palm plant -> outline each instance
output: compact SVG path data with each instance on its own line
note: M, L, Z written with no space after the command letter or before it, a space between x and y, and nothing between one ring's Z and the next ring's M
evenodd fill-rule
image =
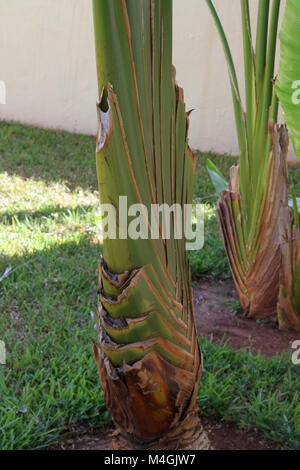
M280 282L280 290L277 308L279 327L285 329L291 329L300 332L300 219L298 209L293 211L290 207L283 207L281 218L281 252L282 258Z
M280 37L281 41L280 62L278 77L276 81L276 91L284 110L285 118L294 146L297 155L300 162L300 102L299 98L300 76L300 5L298 0L287 0L286 7ZM280 292L278 304L278 315L279 323L282 328L291 328L300 332L300 239L299 204L292 188L292 208L283 206L282 211L281 242L282 250L282 266L281 273Z
M257 15L256 42L254 47L252 37L252 30L248 0L240 0L243 37L245 89L245 110L242 101L237 76L228 41L212 0L206 0L218 30L226 56L229 73L239 146L239 165L232 167L229 186L222 194L217 210L217 214L220 230L242 306L248 317L257 319L273 315L276 311L279 288L279 276L281 260L280 241L280 228L281 206L288 204L287 172L286 156L288 147L288 137L285 127L277 125L278 100L274 90L274 67L280 7L280 0L265 0L259 2Z
M199 420L196 398L201 374L202 362L195 329L190 273L184 239L180 240L174 236L174 219L170 239L155 237L147 224L148 238L126 239L122 215L117 221L119 229L115 239L109 238L104 239L104 256L100 264L98 327L99 341L94 343L94 353L107 405L112 414L116 427L112 442L115 449L192 449L209 448L209 443ZM98 105L99 126L96 157L101 203L111 205L120 210L120 196L128 196L128 206L143 204L141 218L146 218L154 204L187 204L192 202L193 180L195 158L188 146L187 139L189 120L185 108L182 89L177 86L172 68L172 0L93 0L97 67L100 98ZM160 234L162 223L157 218Z

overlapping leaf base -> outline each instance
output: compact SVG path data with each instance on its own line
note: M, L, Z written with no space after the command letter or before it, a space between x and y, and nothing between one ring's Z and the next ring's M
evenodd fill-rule
M282 126L270 129L272 136L272 150L270 154L265 193L260 202L260 212L257 222L256 230L251 238L246 239L243 224L247 223L243 214L243 202L241 198L239 184L239 166L232 168L229 189L223 192L217 210L217 214L220 231L230 264L233 276L239 295L242 307L249 318L258 319L275 315L279 289L279 276L281 261L279 230L279 220L282 204L287 205L288 196L287 177L286 154L288 146L288 138L286 129Z
M151 265L117 276L110 273L102 259L98 320L99 343L94 343L94 352L107 405L112 412L117 429L113 438L114 449L207 449L210 445L199 419L196 400L201 374L201 360L194 325L186 325L182 318L182 306L176 302L160 284Z

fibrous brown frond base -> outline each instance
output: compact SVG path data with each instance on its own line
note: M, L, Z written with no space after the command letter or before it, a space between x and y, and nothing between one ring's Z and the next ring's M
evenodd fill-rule
M186 418L175 427L171 429L163 436L157 440L149 443L145 446L141 446L139 442L134 442L131 436L123 436L121 431L115 431L112 442L114 450L193 450L212 450L210 442L200 422L197 408L195 407L194 412L190 412Z
M209 442L200 423L196 401L202 370L202 360L194 324L186 325L181 319L184 315L184 307L162 290L160 295L150 281L155 282L153 267L149 266L117 275L110 272L103 258L100 264L99 304L97 319L98 342L94 342L94 354L107 406L113 417L116 429L113 439L114 449L199 449L209 448Z
M294 219L293 210L288 207L282 208L281 239L281 245L282 261L280 281L280 293L277 308L279 327L282 329L291 329L300 333L300 230L294 225Z
M196 377L196 384L192 376L171 365L156 353L150 353L137 363L131 366L125 365L120 368L114 368L108 359L101 350L98 343L94 343L94 353L107 405L113 416L116 427L112 440L113 450L208 450L212 448L200 422L196 399L200 376Z

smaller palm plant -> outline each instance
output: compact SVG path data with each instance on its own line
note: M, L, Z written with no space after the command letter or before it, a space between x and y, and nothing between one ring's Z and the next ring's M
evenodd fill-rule
M242 101L236 72L229 45L222 25L212 0L206 0L218 30L226 56L229 73L239 146L240 160L238 165L232 168L229 186L222 194L217 210L217 215L221 234L239 296L242 307L249 317L257 319L275 314L279 288L279 274L281 261L279 223L282 202L287 205L288 201L286 156L288 147L288 137L285 127L277 125L278 101L274 88L274 67L280 7L280 0L271 0L260 1L257 14L256 43L254 48L252 37L252 30L248 0L241 0L241 16L243 36L245 88L245 110Z
M300 219L298 209L293 211L290 207L283 207L282 212L281 237L281 247L282 259L280 283L280 291L277 308L279 324L280 328L291 329L300 332ZM294 209L297 208L295 199Z

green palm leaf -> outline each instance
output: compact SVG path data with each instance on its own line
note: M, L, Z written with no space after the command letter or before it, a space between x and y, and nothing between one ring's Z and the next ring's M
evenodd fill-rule
M207 164L206 164L208 172L217 194L220 194L227 189L228 185L228 183L222 174L210 159L207 159Z
M300 161L300 2L297 0L287 0L286 7L280 37L281 43L279 72L276 82L276 91L283 108L285 119L298 158Z
M300 3L296 0L286 0L286 7L280 37L281 43L279 72L276 82L276 91L283 108L286 122L298 159L300 160ZM290 208L284 208L282 213L281 240L282 263L281 268L281 284L277 310L280 328L289 328L300 332L300 242L299 219L300 203L291 187L292 198L289 204Z

